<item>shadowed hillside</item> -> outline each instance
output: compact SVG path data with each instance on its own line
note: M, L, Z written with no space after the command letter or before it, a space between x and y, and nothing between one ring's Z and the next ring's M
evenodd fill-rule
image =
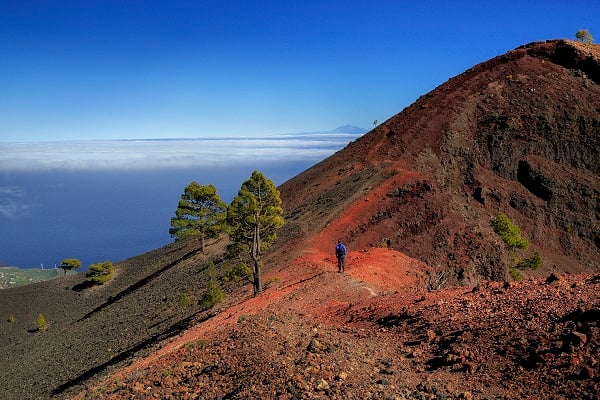
M251 287L225 282L224 238L210 245L206 255L198 252L199 244L193 241L179 242L117 264L115 278L104 286L80 290L82 275L0 291L0 313L14 314L15 322L1 322L0 397L8 399L76 398L81 399L175 398L188 399L383 399L482 399L595 398L600 389L598 371L600 292L599 238L600 50L567 40L529 44L476 66L439 87L349 146L280 186L287 222L264 260L266 289L262 296L251 297ZM511 253L490 225L500 212L509 215L532 245L529 249ZM209 281L205 270L212 260L228 297L224 303L208 311L198 302ZM542 256L543 266L520 282L508 282L508 267L515 257L530 257L536 251ZM336 273L333 246L338 237L348 243L347 273ZM44 332L34 331L37 313L43 313L50 327ZM186 309L178 306L181 292L193 299Z
M102 286L86 287L84 274L70 274L58 279L0 291L1 332L0 341L0 379L2 383L0 399L46 399L53 396L64 397L69 388L79 385L95 375L131 361L132 357L147 353L160 343L176 335L201 320L210 316L199 302L209 280L205 271L210 260L218 261L214 254L221 255L225 240L213 244L207 254L199 253L199 242L193 240L171 244L165 247L116 264L114 278ZM49 326L44 332L37 332L36 319L41 312ZM184 309L178 304L181 294L188 295L189 303ZM9 315L15 319L8 323Z

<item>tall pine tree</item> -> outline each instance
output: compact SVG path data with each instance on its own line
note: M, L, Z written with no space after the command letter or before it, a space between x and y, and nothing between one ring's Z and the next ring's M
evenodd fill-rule
M260 260L262 254L276 238L276 231L284 225L282 203L279 192L274 183L268 179L260 172L254 171L249 179L243 183L237 195L227 209L227 221L230 227L230 236L232 240L246 248L253 262L253 271L254 293L256 295L262 292L262 286Z
M206 239L216 238L222 230L226 217L226 213L227 205L220 199L214 186L212 185L203 186L193 180L184 190L175 213L175 217L171 218L171 227L169 230L170 235L177 240L189 237L198 237L201 241L201 251L205 251Z

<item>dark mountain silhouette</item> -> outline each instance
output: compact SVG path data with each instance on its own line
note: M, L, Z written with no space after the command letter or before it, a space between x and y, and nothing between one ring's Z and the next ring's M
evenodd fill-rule
M440 86L337 153L280 186L287 221L277 241L264 258L266 293L254 299L250 284L220 281L228 296L225 302L206 310L200 300L209 280L205 270L212 261L221 278L233 262L222 257L227 240L217 240L201 255L197 241L178 242L117 264L114 279L101 287L83 288L81 274L0 292L0 380L3 399L92 398L227 398L231 399L370 398L595 398L600 388L598 377L600 254L599 224L600 48L563 40L529 44L476 66ZM490 225L499 212L506 213L520 228L532 247L511 255ZM527 257L539 252L544 264L521 283L505 282L512 257ZM337 274L332 248L339 237L348 245L347 273ZM49 324L45 332L34 331L37 314L42 313ZM192 301L181 304L182 293Z

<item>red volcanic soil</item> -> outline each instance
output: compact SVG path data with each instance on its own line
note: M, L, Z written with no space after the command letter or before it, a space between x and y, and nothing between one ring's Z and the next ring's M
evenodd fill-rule
M155 353L86 388L76 399L128 399L132 398L191 399L251 398L262 399L363 399L368 398L445 399L564 398L597 399L600 388L598 372L600 337L599 275L588 274L560 276L550 279L533 279L511 284L484 282L474 288L457 288L428 292L423 290L424 282L419 273L419 262L394 251L381 248L349 253L347 273L337 273L332 257L325 253L308 251L288 267L272 271L265 277L275 282L259 297L249 298L223 310L207 321L183 333Z

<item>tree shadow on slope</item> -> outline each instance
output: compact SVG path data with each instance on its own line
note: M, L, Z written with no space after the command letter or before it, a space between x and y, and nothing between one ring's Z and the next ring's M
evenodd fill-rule
M78 292L85 290L94 286L94 283L86 280L84 281L79 283L73 286L72 290Z
M114 296L110 296L106 301L83 316L76 322L80 322L88 318L94 314L109 306L135 291L141 288L155 279L168 270L182 262L187 260L201 252L200 248L187 253L144 278L137 281ZM86 281L74 287L73 290L82 290L94 284Z
M149 348L165 340L175 336L197 324L204 322L214 317L217 314L212 313L198 320L194 314L173 324L163 331L137 343L128 349L122 352L103 363L93 367L82 373L76 377L71 379L52 390L51 395L54 396L61 395L70 389L81 385L91 378L106 371L107 369L133 357L141 351Z

